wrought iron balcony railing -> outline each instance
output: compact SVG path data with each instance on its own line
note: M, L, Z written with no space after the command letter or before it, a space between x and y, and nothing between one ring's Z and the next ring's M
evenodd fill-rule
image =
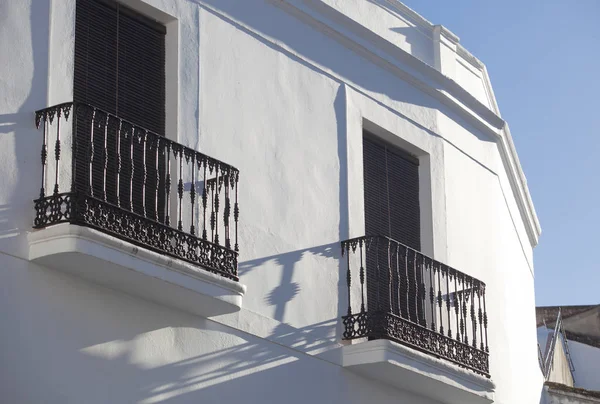
M40 195L34 202L36 213L34 228L42 228L63 222L91 227L148 249L199 265L206 270L237 281L238 239L237 234L239 217L238 190L239 171L233 167L90 105L77 103L65 103L38 111L35 115L36 126L42 128L43 142L41 154L42 172ZM53 147L53 153L49 154L48 149Z
M347 258L348 312L343 318L344 330L344 339L366 338L373 339L389 339L415 349L450 361L460 366L489 377L487 326L488 322L484 283L457 270L430 258L392 239L382 236L365 236L341 242L342 254ZM360 297L359 301L352 301L352 296Z

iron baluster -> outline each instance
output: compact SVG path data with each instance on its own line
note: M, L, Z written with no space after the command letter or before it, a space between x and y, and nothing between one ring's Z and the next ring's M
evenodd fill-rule
M38 112L36 115L36 127L39 128L40 120L42 121L43 141L42 149L41 153L42 171L42 178L40 192L40 198L43 198L45 195L45 191L47 171L47 145L48 141L47 137L47 114L44 112Z
M116 167L115 166L116 176L116 204L119 208L121 206L120 195L120 176L122 168L121 155L121 147L122 125L122 120L119 120L119 122L116 137L116 157L115 161Z
M379 238L377 238L376 241L376 248L375 252L376 260L376 286L377 284L376 293L376 310L379 311L381 310L380 301L380 290L381 278L380 274L379 255Z
M60 127L61 109L59 106L56 111L57 132L55 146L55 178L54 193L56 196L59 192L59 174L60 166L59 168L61 150L60 131Z
M464 320L464 330L461 324L461 326L461 334L463 338L463 342L468 345L467 312L467 295L468 297L467 290L467 279L463 274L463 288L461 296L462 312L461 322L462 324Z
M359 276L361 289L361 313L365 313L364 293L365 271L363 263L363 242L361 239L359 242L360 268Z
M419 325L419 290L417 266L417 256L415 251L413 251L413 269L414 281L413 285L414 299L415 299L414 304L414 322Z
M178 230L183 230L182 215L182 201L184 188L183 179L183 149L179 147L179 169L178 192L178 200L179 198L178 207Z
M160 135L155 137L156 142L155 157L155 164L153 168L153 172L155 173L156 177L155 187L154 208L154 219L159 222L159 201L160 179L159 158L159 154L162 149L161 144L161 139Z
M471 315L472 327L473 334L472 335L472 341L473 347L477 347L476 338L477 340L477 325L475 311L475 286L473 281L471 278L471 306L470 311Z
M195 181L195 173L196 169L195 154L191 154L191 179L190 194L191 210L190 229L190 233L195 236L195 224L194 226L195 221L194 217L195 203L195 198L196 194L195 187L196 186Z
M347 314L348 316L352 315L351 302L351 278L350 257L350 247L348 244L346 252L347 264L347 282L348 304L348 309Z
M215 212L214 216L215 224L215 231L214 242L219 246L219 240L218 217L220 200L219 198L221 187L221 183L222 179L219 174L219 164L216 164L215 169L215 183L214 202L214 206Z
M73 104L68 104L68 108L72 108L73 120L73 129L71 137L72 137L72 148L71 169L72 173L71 178L71 189L73 192L76 188L76 177L77 179L76 170L76 165L77 157L76 159L77 151L78 138L77 134L78 132L77 106L79 105Z
M225 244L226 248L230 248L231 241L230 240L229 220L230 214L230 199L229 184L231 172L228 171L224 179L225 205L223 214L223 218L225 233Z
M485 286L484 286L482 291L483 297L483 322L485 330L485 352L489 352L488 341L488 319L486 305L486 301Z
M434 303L435 295L435 291L434 287L435 283L435 275L433 269L433 265L430 259L429 262L428 270L430 279L430 295L431 317L431 329L435 331L436 330L435 321L435 301Z
M238 238L238 227L239 211L238 198L239 176L239 172L236 173L235 186L235 199L234 210L235 232L235 244L234 249L236 252L239 251Z
M197 230L200 237L201 221L200 215L201 213L202 196L199 192L198 184L200 180L200 177L202 169L203 160L202 155L198 153L196 156L196 167L194 168L196 171L196 178L195 189L197 204L197 206L194 206L194 209L197 209L196 219L197 225Z
M95 152L94 141L95 143L94 135L94 131L96 123L95 117L96 117L97 110L93 108L92 115L92 121L90 127L90 136L89 159L89 187L88 191L90 196L92 197L94 196L93 179L93 166L95 158Z
M483 326L482 324L483 320L483 316L481 302L481 284L478 284L477 290L478 302L478 316L480 335L480 348L483 352L484 349L483 334Z
M109 116L110 115L106 114L104 123L103 146L103 154L102 167L103 171L102 182L102 197L104 201L107 201L107 177L108 155L107 145L108 141L108 130Z
M447 311L448 329L447 333L448 337L452 338L451 326L450 307L450 286L449 288L450 275L449 270L447 266L444 266L445 271L446 285L446 305Z
M464 278L462 274L459 278L459 286L461 286L461 289L457 296L459 308L460 320L460 326L459 324L460 332L460 336L459 341L463 342L464 340L464 328L463 309L462 311L463 306L462 299L463 301L464 289Z
M388 281L387 279L388 287L388 301L389 311L392 312L393 310L392 302L393 300L392 295L393 279L391 265L391 240L387 239L387 257Z
M396 310L398 314L398 316L402 316L402 310L400 307L402 299L401 293L400 282L400 245L396 244Z
M458 292L457 281L458 275L456 272L454 275L454 295L453 300L455 313L456 321L456 340L460 342L459 325L459 311Z
M142 210L144 217L147 217L146 190L147 186L147 164L146 160L147 148L147 140L148 132L143 129L141 138L142 142L142 177L143 175L142 182Z
M423 256L420 260L420 277L421 281L419 285L421 297L421 324L423 327L427 327L426 314L426 288L425 284L424 265L425 260Z
M167 159L166 160L166 172L167 170L165 182L166 197L165 220L165 225L170 226L171 192L171 142L167 141L166 144L166 149L165 151Z
M404 268L405 276L403 280L405 285L406 301L405 311L407 320L410 320L410 302L409 281L410 277L409 276L408 250L405 246L404 246Z
M438 297L437 295L439 310L439 318L440 328L439 333L443 335L444 335L443 321L442 306L442 294L441 290L442 286L441 281L441 267L438 263L437 269L438 281ZM435 270L435 265L434 267L434 272Z
M130 144L130 152L129 161L130 165L129 192L129 204L131 211L134 211L135 209L133 202L133 180L135 171L134 148L135 143L137 135L135 127L131 127Z
M210 228L211 226L211 240L214 244L215 228L215 223L214 202L214 198L215 188L216 184L214 183L217 181L211 181L210 183L211 205Z
M205 158L203 161L204 176L203 174L203 191L202 196L203 218L203 226L202 237L205 241L207 239L206 220L207 197L207 162Z

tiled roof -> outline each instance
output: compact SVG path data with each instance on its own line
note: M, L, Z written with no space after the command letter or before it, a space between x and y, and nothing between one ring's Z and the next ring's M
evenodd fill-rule
M536 307L536 326L539 327L545 325L549 328L554 328L559 310L560 308L562 315L562 326L568 340L574 341L600 348L600 305L580 305L578 306L556 306Z
M548 325L555 323L558 314L558 310L561 309L562 315L563 320L574 315L584 312L596 307L600 307L600 305L574 305L572 306L548 306L536 307L536 326L538 327L544 325L544 323Z
M545 384L549 389L550 391L555 390L570 393L576 394L587 397L600 399L600 391L590 390L585 389L581 388L571 387L563 384L551 382L546 382Z

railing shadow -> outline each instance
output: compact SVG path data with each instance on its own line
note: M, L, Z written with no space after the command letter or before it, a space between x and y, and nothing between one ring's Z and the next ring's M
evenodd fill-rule
M323 245L260 258L246 261L239 263L238 273L241 277L246 275L254 269L268 263L278 265L282 271L282 277L280 283L264 299L267 304L275 307L274 320L283 321L286 309L286 305L294 299L300 291L300 285L296 282L292 281L297 264L307 255L313 255L328 258L335 258L339 257L339 243L332 243Z
M222 402L226 398L247 402L268 402L269 392L276 384L296 392L295 397L287 396L288 402L305 402L300 397L310 396L314 402L321 402L324 387L312 392L302 392L301 384L290 382L290 377L312 377L316 384L327 383L334 365L317 366L301 351L318 349L329 343L322 338L323 330L331 327L331 322L325 322L291 331L283 324L268 337L271 342L237 332L227 332L224 341L235 341L235 345L217 349L219 338L208 344L200 344L203 348L185 348L194 351L208 351L188 358L153 367L142 366L135 363L136 352L140 348L137 344L138 335L129 341L112 341L108 343L120 343L123 348L117 356L110 357L107 350L89 347L79 352L85 356L83 360L89 373L84 380L94 380L94 372L108 373L112 376L103 378L103 386L93 386L88 392L100 401L115 399L146 403L185 403L206 400L210 402ZM202 326L202 331L216 334L222 331L220 326L208 322ZM185 327L173 330L173 340L182 341L186 332ZM108 387L115 391L128 390L117 397L106 391ZM126 386L119 386L123 380L127 380ZM325 373L320 378L318 373Z

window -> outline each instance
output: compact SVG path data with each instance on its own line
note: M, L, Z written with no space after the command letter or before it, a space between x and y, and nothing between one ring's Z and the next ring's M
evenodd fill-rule
M74 79L74 102L88 104L121 118L161 136L165 136L165 27L154 21L112 0L77 0L76 7ZM117 132L126 130L117 124L111 125L110 116L96 116L77 126L78 153L85 153L90 147L90 139L94 139L92 161L93 189L82 191L91 192L93 197L101 197L111 203L126 207L139 214L158 219L164 217L164 207L165 157L161 156L154 159L145 157L158 155L156 147L142 140L129 145L124 136L117 136ZM84 154L77 160L81 162L76 169L76 175L82 179L78 184L89 184L83 178L89 175L90 169ZM123 159L124 165L119 167L118 155L129 156L133 152L133 163L129 163L129 159ZM123 180L117 183L117 169L124 179L133 173L131 182ZM160 197L155 197L158 186ZM143 191L144 180L147 185ZM115 192L118 185L120 193Z
M366 235L381 235L389 237L418 251L420 247L419 166L418 159L399 149L393 147L381 141L372 134L365 132L363 138L364 193ZM420 273L415 274L413 261L395 258L399 262L390 262L386 244L368 248L367 255L367 268L380 268L367 274L367 291L370 304L369 311L380 310L401 313L404 318L422 318L417 315L417 310L422 311L421 307L416 308L415 297L416 291L412 285L421 284ZM389 290L399 288L400 293L389 293ZM390 281L389 267L393 268ZM410 297L404 300L403 296Z

